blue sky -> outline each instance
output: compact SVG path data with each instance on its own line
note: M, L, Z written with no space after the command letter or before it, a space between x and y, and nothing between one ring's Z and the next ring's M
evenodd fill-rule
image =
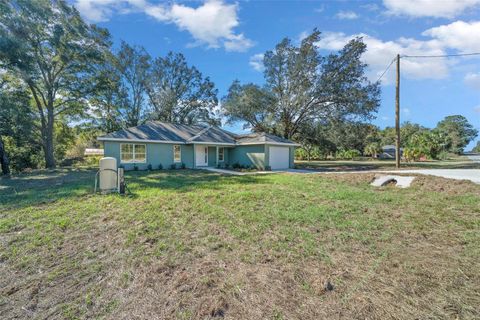
M183 52L190 64L194 65L215 83L222 98L234 79L245 82L263 83L261 54L272 48L285 36L297 41L317 27L324 36L317 46L325 53L338 50L351 38L359 35L363 36L368 50L363 59L370 65L369 78L375 81L398 52L404 55L435 55L480 52L480 0L429 0L337 1L195 1L161 2L150 0L72 0L84 18L110 30L116 47L122 39L131 44L141 45L153 56L163 56L169 51ZM401 121L412 121L433 128L445 115L462 114L480 131L480 57L423 59L406 58L402 60L401 99ZM373 122L381 127L392 126L394 119L394 66L382 78L382 102L377 117ZM242 129L239 125L229 129L236 131Z

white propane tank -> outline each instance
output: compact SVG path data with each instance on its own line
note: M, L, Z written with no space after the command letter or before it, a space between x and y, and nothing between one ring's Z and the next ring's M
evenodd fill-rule
M117 187L117 172L116 174L117 166L117 162L116 158L110 157L105 157L100 159L99 166L100 172L99 176L100 184L99 184L101 193L105 193L115 191L116 191Z

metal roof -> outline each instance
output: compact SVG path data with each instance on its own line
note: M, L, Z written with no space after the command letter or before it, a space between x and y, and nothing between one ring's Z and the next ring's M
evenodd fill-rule
M232 133L215 126L199 125L191 125L175 124L157 121L149 121L144 124L138 126L120 130L98 137L98 140L111 141L145 140L151 142L169 142L186 144L195 143L205 143L233 145L252 144L263 144L267 143L296 145L294 142L271 134L263 133L254 133L239 135Z
M243 144L264 143L275 143L290 144L294 144L293 142L287 139L281 137L266 133L249 133L251 134L238 135L236 139L238 144Z

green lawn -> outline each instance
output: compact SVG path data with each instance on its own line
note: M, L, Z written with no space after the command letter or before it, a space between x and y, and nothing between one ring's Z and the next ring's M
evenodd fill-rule
M92 195L94 171L84 170L61 170L54 172L41 172L0 180L0 313L4 319L19 318L202 319L218 318L237 319L416 319L480 319L480 186L467 182L420 176L408 190L389 187L375 189L369 186L372 175L317 175L275 174L248 176L223 176L207 172L186 170L143 172L128 172L127 179L133 195L126 197L115 195ZM323 289L329 280L335 288L331 291Z
M360 160L333 160L311 161L295 161L296 167L302 169L311 169L323 171L347 171L370 170L384 170L395 169L395 160L380 160L362 159ZM401 165L403 169L480 169L480 163L472 161L465 156L458 156L458 157L446 160L433 160L418 162L402 162Z

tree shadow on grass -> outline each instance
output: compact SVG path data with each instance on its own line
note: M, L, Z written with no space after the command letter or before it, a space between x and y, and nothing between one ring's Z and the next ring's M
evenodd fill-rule
M88 169L60 169L49 171L45 170L14 176L9 179L0 178L0 209L18 208L18 209L32 205L38 205L51 203L61 199L84 196L93 194L96 170ZM254 176L225 176L215 173L199 170L161 170L157 171L130 171L125 174L128 190L133 194L129 196L137 197L143 192L149 189L166 189L178 192L190 192L199 188L205 189L220 190L227 184L243 184L258 183L259 178Z
M9 208L11 207L18 208L30 205L43 204L53 202L59 199L75 196L80 196L93 193L94 187L94 182L96 171L91 169L58 169L54 170L41 170L30 173L16 175L9 178L0 178L0 208Z
M190 192L197 189L204 189L219 190L223 189L225 185L232 184L246 184L259 183L259 178L253 175L243 176L231 176L200 170L170 170L168 171L136 172L128 172L126 175L126 181L130 190L133 194L151 188L165 189L172 190L179 192Z

